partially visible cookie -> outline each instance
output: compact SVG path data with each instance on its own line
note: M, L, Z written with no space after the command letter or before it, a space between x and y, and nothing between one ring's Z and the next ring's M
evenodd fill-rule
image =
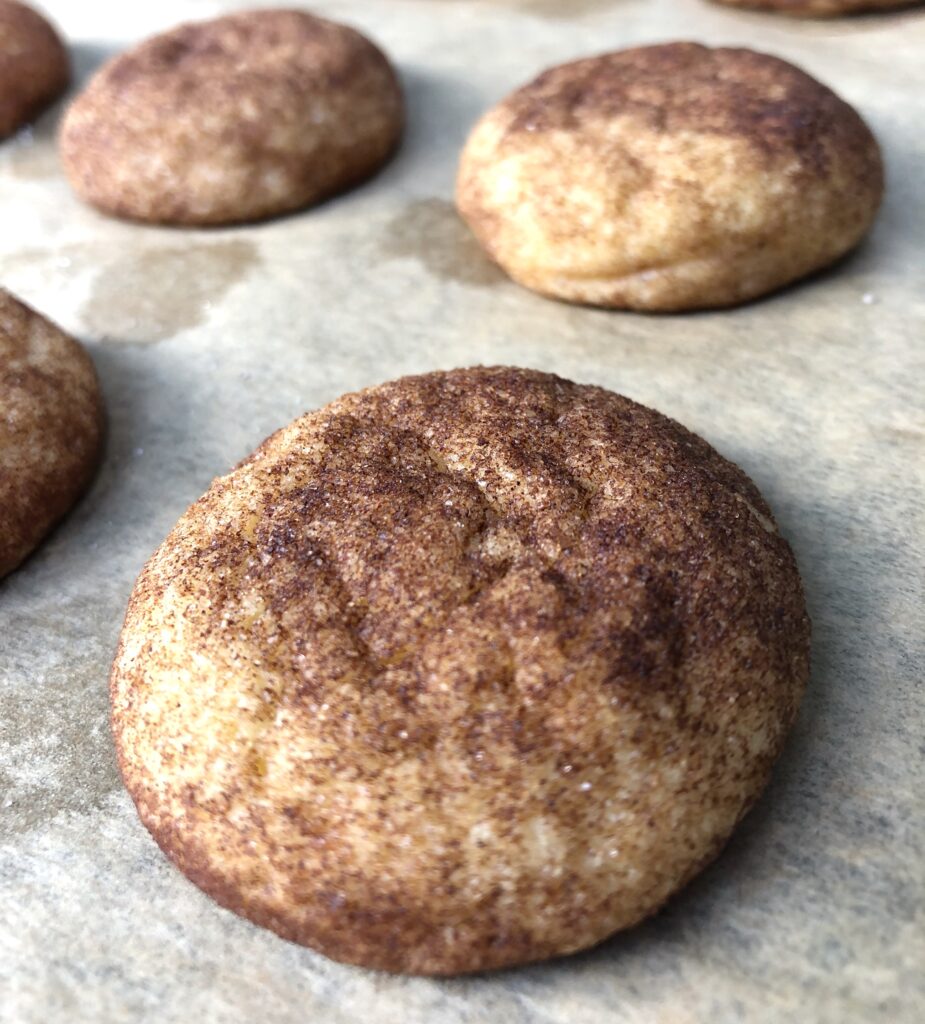
M922 4L923 0L714 0L714 2L736 7L772 11L795 16L808 17L835 17L847 15L895 10Z
M70 81L70 62L65 46L50 23L31 8L14 0L0 0L0 139L6 137L31 120L65 91Z
M474 129L462 155L457 187L458 209L490 256L517 281L541 293L568 301L641 310L669 311L734 305L768 293L835 261L858 243L873 221L883 192L883 170L877 142L859 115L825 86L783 60L744 49L712 49L692 43L674 43L622 51L551 68L486 114Z
M111 675L112 721L122 774L142 820L180 870L227 908L333 958L374 968L430 974L478 971L574 952L648 916L714 857L763 787L796 713L808 673L809 627L797 567L767 505L743 472L674 421L611 392L528 370L501 367L426 374L347 395L281 429L189 509L145 567L134 588Z
M97 378L90 359L78 342L4 290L0 288L0 578L15 569L66 512L89 483L100 456L103 428L103 406Z
M103 66L68 111L61 132L60 147L65 169L76 192L89 203L118 216L150 222L203 225L252 221L305 207L369 177L388 159L399 141L403 124L403 100L396 76L384 53L353 29L296 10L269 10L239 13L200 23L186 24L143 43Z

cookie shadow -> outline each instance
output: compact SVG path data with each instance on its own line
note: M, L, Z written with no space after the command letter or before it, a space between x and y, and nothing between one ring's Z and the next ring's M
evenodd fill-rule
M745 309L758 306L763 303L769 304L790 299L820 289L844 283L849 280L861 280L866 273L877 269L880 255L880 241L868 235L856 246L833 262L770 293L733 308L741 308Z
M120 512L135 486L127 469L141 443L138 419L155 415L154 399L119 353L88 346L99 377L105 411L102 445L94 476L79 499L15 570L0 581L0 656L7 666L22 664L0 696L0 742L13 752L42 750L42 776L0 773L0 790L5 794L0 831L9 836L36 829L65 813L82 813L101 806L107 797L121 786L108 725L108 679L110 662L132 581L139 567L126 553L126 538L114 524L126 519ZM102 557L108 565L103 576L97 566Z
M72 82L70 93L73 94L84 88L90 78L103 64L121 51L120 47L96 41L83 41L70 44L70 51L72 66Z
M406 120L403 140L393 159L379 176L384 182L418 180L426 173L431 180L435 174L445 182L445 195L450 196L460 153L471 128L488 106L482 93L461 73L457 75L439 74L428 68L405 64L398 69L406 106Z

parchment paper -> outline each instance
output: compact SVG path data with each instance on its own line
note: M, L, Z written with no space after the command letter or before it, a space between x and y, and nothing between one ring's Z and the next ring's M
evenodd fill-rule
M925 492L925 287L921 246L925 237L925 10L831 22L802 22L722 8L700 0L319 0L314 8L371 32L399 63L408 91L410 130L401 155L375 182L312 211L257 227L201 232L137 227L106 219L76 202L59 171L53 144L59 109L20 139L0 145L0 281L87 342L99 369L110 414L107 459L90 494L32 559L0 586L0 1019L5 1022L332 1022L529 1024L800 1022L919 1024L925 1017L925 864L922 783L923 496ZM217 907L170 867L141 826L120 784L107 724L107 673L126 601L138 570L190 501L276 427L342 393L401 374L479 362L529 365L613 388L676 417L745 468L769 498L802 566L814 627L814 673L801 718L768 792L718 862L651 922L575 958L489 976L447 981L396 978L341 966L276 938ZM858 106L883 142L889 174L887 201L869 243L839 267L803 285L736 311L659 318L567 307L522 291L487 264L455 219L450 202L457 152L479 112L544 66L590 52L673 38L751 45L798 62ZM58 0L45 6L69 36L83 77L107 55L156 30L240 5L206 0L164 0L153 4Z

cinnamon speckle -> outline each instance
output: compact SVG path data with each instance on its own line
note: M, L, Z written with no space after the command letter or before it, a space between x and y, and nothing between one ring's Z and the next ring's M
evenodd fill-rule
M337 959L392 970L442 974L520 963L592 944L651 913L717 851L762 787L799 703L808 668L808 622L792 552L742 501L772 523L771 512L746 476L678 424L612 393L531 371L497 366L407 378L340 399L279 431L193 505L142 572L133 594L112 675L113 722L123 775L145 824L179 868L225 906ZM329 893L344 893L335 914Z

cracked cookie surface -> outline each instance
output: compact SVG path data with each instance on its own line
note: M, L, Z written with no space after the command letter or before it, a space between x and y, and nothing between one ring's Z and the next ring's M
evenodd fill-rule
M675 43L620 51L552 68L490 110L473 129L460 161L456 198L459 211L491 258L519 283L551 297L608 307L668 311L733 305L770 292L831 263L855 246L872 223L883 192L883 171L877 143L859 115L825 86L783 60L744 49L711 49L694 43Z
M401 379L338 400L279 431L190 508L143 570L130 602L111 681L113 725L123 776L145 825L181 870L225 907L337 959L387 970L442 974L498 967L579 950L649 915L715 854L761 790L797 709L808 671L808 623L794 559L762 497L741 471L675 422L613 393L525 369L478 368Z

